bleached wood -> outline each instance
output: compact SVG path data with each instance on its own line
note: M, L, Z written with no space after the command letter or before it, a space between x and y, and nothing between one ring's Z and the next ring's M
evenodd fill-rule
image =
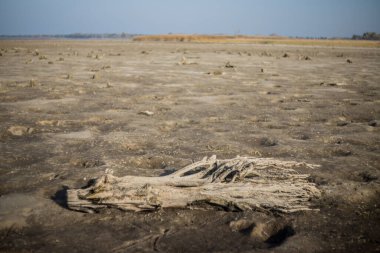
M110 174L106 174L95 180L94 184L84 189L74 189L68 190L67 201L69 209L90 212L106 207L114 207L129 211L151 211L163 208L202 208L219 206L227 210L252 210L252 209L290 213L305 210L311 210L310 199L320 197L320 192L315 185L307 180L308 175L298 173L295 169L305 167L314 168L319 166L310 164L279 160L268 158L240 157L224 160L217 160L215 155L189 165L169 175L160 177L144 177L134 176L116 177Z

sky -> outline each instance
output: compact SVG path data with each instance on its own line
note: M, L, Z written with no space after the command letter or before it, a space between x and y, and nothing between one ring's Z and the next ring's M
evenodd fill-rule
M380 0L0 0L0 35L70 34L75 33L119 33L123 32L131 34L163 34L172 33L195 34L233 34L264 35L275 34L287 36L320 37L350 37L354 34L362 34L366 32L375 32L380 33Z

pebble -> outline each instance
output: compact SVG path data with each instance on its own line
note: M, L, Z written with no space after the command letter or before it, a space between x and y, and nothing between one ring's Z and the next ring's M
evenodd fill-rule
M374 127L378 126L378 121L377 120L373 120L369 122L368 121L368 125Z
M148 111L142 111L137 114L148 116L153 116L154 114L154 112Z

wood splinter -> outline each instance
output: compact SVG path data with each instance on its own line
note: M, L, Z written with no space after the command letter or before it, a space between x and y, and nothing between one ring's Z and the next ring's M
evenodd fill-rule
M83 189L70 189L67 193L67 204L70 209L79 211L92 212L105 207L113 207L128 211L152 211L164 208L212 208L219 207L231 211L257 210L288 213L307 210L313 210L310 200L319 197L321 193L312 182L308 180L309 175L297 173L296 169L303 168L316 168L318 165L288 161L283 161L269 158L239 157L223 160L217 160L215 155L189 165L169 175L158 177L145 177L133 176L117 177L107 173L95 180L93 184Z

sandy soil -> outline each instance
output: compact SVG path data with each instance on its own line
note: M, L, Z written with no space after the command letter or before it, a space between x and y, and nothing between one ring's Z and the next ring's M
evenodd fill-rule
M237 44L212 44L109 41L53 41L0 41L0 251L7 252L290 252L372 252L380 251L380 162L380 121L380 49L310 47ZM222 210L163 210L151 213L126 213L112 208L92 215L68 210L65 205L66 188L83 187L91 179L102 175L106 168L112 168L116 176L131 175L157 176L213 154L222 159L244 155L302 161L321 165L319 169L300 171L309 174L324 195L313 203L320 211L284 215L254 212L226 212ZM285 219L287 225L266 239L255 236L254 228L270 222L281 224Z

